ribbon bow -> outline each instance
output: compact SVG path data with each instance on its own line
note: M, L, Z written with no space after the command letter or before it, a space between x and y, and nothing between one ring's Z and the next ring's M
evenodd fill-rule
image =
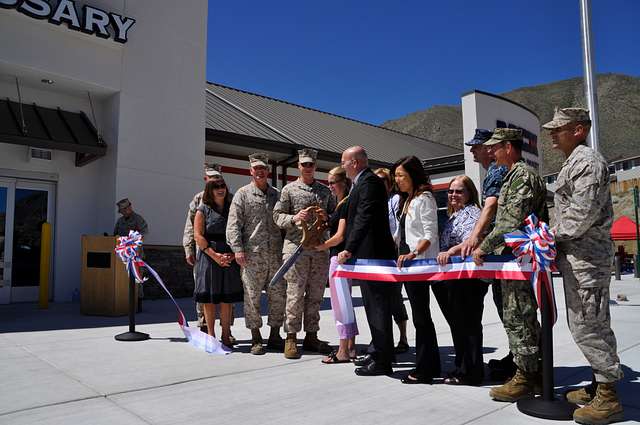
M531 214L525 220L525 224L522 230L515 231L504 236L505 245L511 247L514 255L521 262L531 260L533 273L531 278L534 291L539 307L542 308L542 293L543 285L546 289L547 299L547 305L551 309L552 323L555 324L557 317L557 310L552 281L550 272L556 270L554 262L557 253L555 245L555 239L549 227L545 222L539 221L535 214Z
M230 350L213 337L197 329L190 328L184 314L176 301L156 271L140 258L139 251L143 246L142 236L139 232L131 230L128 236L119 237L115 252L126 266L129 276L133 276L138 283L148 280L142 276L140 267L144 266L148 272L152 275L161 287L167 294L174 304L178 313L178 323L188 341L194 346L203 350L209 353L220 354L228 354Z
M145 263L140 257L138 252L141 248L143 243L141 234L136 231L130 230L128 236L119 237L117 246L115 247L115 251L123 263L125 263L129 276L133 275L137 283L142 283L147 280L141 273L140 267L145 265Z

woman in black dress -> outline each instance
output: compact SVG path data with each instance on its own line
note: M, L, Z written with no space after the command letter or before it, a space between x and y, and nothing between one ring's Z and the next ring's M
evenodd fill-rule
M216 312L216 306L220 305L220 323L222 330L222 343L231 348L230 335L231 303L243 301L243 288L240 276L240 268L234 260L234 256L226 241L225 233L231 198L224 179L220 178L208 181L203 194L202 203L198 208L194 220L194 237L198 250L196 258L196 280L194 292L195 301L202 304L209 335L215 336L214 327Z

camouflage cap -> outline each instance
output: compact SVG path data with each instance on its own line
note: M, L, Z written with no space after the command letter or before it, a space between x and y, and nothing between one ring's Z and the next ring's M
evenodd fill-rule
M128 198L124 198L119 201L115 204L118 206L118 210L122 210L126 208L131 206L131 203Z
M542 127L546 129L553 129L558 128L570 123L575 122L590 122L589 110L582 108L563 108L561 109L556 107L552 121L545 124Z
M476 128L474 138L469 141L465 142L465 145L470 146L483 144L493 136L493 132L490 131L485 129L477 129Z
M249 158L249 162L251 167L258 166L262 166L266 167L268 163L268 156L266 153L262 152L257 152L248 156Z
M204 174L209 177L218 176L222 176L221 171L222 167L218 164L206 164L205 162L204 169Z
M299 163L310 163L308 162L314 163L316 162L317 154L317 150L306 148L305 148L298 151L299 157Z
M496 128L493 133L493 136L489 140L484 143L484 145L489 146L508 141L515 141L522 140L523 136L523 132L521 129L509 128Z

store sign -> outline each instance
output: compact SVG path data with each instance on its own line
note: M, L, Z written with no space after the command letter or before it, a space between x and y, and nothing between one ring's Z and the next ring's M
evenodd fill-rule
M128 32L135 23L135 19L111 12L107 12L95 7L83 5L79 12L74 0L59 0L56 5L54 1L41 0L0 0L0 8L14 9L34 19L45 20L56 25L66 24L71 29L106 39L113 37L114 41L121 43L126 43L128 39Z

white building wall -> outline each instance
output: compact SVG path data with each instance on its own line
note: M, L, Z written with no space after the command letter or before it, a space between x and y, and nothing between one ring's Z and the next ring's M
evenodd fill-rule
M194 191L200 186L205 142L205 102L206 35L207 1L180 2L148 0L140 0L135 2L127 2L126 15L138 18L123 54L122 71L122 90L120 95L116 181L116 198L129 197L134 204L134 208L143 215L149 224L150 232L145 241L151 244L180 245L183 231L174 224L184 220L184 209Z
M180 245L186 203L201 184L202 164L204 160L204 85L205 79L207 0L180 2L166 0L147 0L125 1L90 0L76 2L78 7L87 4L137 19L125 44L71 30L64 24L58 26L28 17L12 9L0 9L0 96L18 101L14 77L20 78L23 102L64 109L74 112L83 111L92 118L86 91L92 93L98 126L108 147L106 156L82 167L75 167L75 153L54 151L52 162L27 162L27 147L0 143L0 169L52 173L57 180L54 262L54 301L68 301L80 282L80 235L110 233L118 216L114 202L123 197L130 197L136 210L146 218L151 230L147 244ZM50 86L40 83L43 77L56 82Z

